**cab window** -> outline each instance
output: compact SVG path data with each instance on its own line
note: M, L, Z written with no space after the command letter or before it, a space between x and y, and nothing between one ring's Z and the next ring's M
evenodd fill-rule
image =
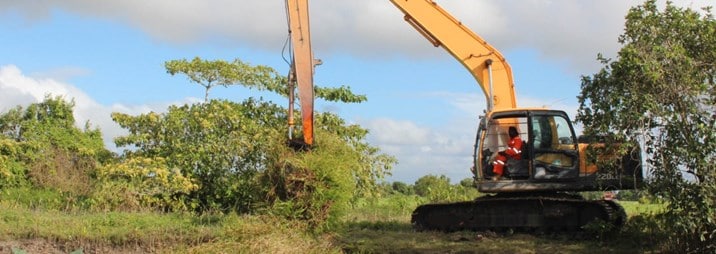
M576 155L577 149L568 120L560 116L534 116L532 119L532 128L534 152L536 162L560 168L573 168L577 160Z

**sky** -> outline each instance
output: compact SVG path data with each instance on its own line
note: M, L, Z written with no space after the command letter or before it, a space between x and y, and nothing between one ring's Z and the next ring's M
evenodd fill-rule
M87 122L101 129L108 148L118 151L111 140L127 133L109 118L112 111L136 115L149 112L165 112L168 105L203 102L203 87L189 82L185 77L168 75L163 65L165 61L198 57L208 60L241 60L256 65L267 65L283 73L289 72L284 47L288 32L284 1L278 0L108 0L104 1L86 0L0 0L0 112L41 101L47 94L75 100L75 116L80 127ZM358 104L316 102L316 111L334 113L369 130L368 142L399 159L388 180L413 183L423 175L447 175L454 183L469 177L478 116L485 110L484 95L471 75L442 48L435 48L403 20L403 14L387 0L342 1L328 0L311 0L309 4L314 56L324 61L315 72L315 85L329 87L350 86L354 93L367 95L368 101ZM503 53L512 68L516 87L518 106L545 107L564 110L573 117L577 112L581 77L597 73L602 66L596 59L598 53L613 58L620 47L617 38L623 32L624 17L629 9L644 2L628 0L437 0L438 4ZM237 86L212 88L210 98L240 101L250 97L261 97L281 105L288 104L282 98ZM676 6L698 9L713 4L712 0L673 1Z

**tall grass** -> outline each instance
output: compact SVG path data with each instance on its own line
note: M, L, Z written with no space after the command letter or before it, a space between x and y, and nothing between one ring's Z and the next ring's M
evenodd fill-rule
M0 190L0 201L4 201L8 204L12 203L33 209L56 210L73 210L82 206L80 197L70 194L48 189L40 189L25 187L20 187L16 188L7 188Z
M661 213L666 209L666 205L662 203L644 203L637 201L618 201L618 203L624 207L625 211L629 217L640 215L653 215Z
M658 247L649 246L659 239L655 231L641 228L631 222L635 220L641 223L654 221L647 215L660 212L664 205L654 204L644 204L634 201L620 201L631 219L622 232L605 241L586 238L552 237L525 235L502 235L486 232L457 232L448 234L436 232L415 232L410 224L411 213L417 206L429 202L427 198L414 195L392 194L381 197L363 198L351 202L351 210L341 219L343 226L320 234L309 233L309 225L304 222L287 220L277 216L262 215L212 214L198 215L189 213L125 212L97 212L84 209L80 206L68 210L62 203L64 197L61 193L24 189L5 190L0 192L0 249L3 243L26 239L41 239L56 247L58 252L68 253L81 248L86 252L108 252L225 253L329 253L352 252L433 252L456 251L502 253L530 253L552 251L560 253L659 251Z
M642 227L643 223L654 223L654 215L664 210L664 204L643 204L637 201L618 201L624 208L630 219L621 232L609 232L607 237L596 238L589 233L532 235L516 234L498 234L490 232L456 232L452 233L432 232L415 232L410 223L411 212L419 205L430 202L427 198L414 195L393 194L378 198L365 198L354 202L353 209L346 218L345 227L337 239L339 245L349 252L367 253L380 252L418 252L439 253L443 252L490 253L636 253L647 251L658 252L661 248L654 243L661 237L650 228Z
M127 212L97 212L78 209L71 211L64 210L53 201L57 196L50 193L43 194L46 198L30 198L28 193L21 190L7 190L3 193L16 193L15 197L29 197L13 200L4 194L0 200L0 248L3 241L30 239L41 239L58 248L56 251L68 253L81 248L87 252L105 252L109 250L124 252L215 253L333 253L340 252L329 240L323 238L331 235L315 235L308 233L306 223L286 220L272 216L226 214L197 215L189 213ZM23 246L11 246L21 249Z
M81 247L101 248L111 246L122 248L129 248L140 247L147 250L162 248L173 245L195 245L216 238L219 227L215 224L205 223L190 215L175 214L108 212L102 213L80 212L63 212L54 210L34 209L13 202L1 201L0 206L0 238L9 239L46 239L52 242L60 243L68 248L75 249Z
M415 195L394 194L383 197L369 197L359 199L352 203L352 206L345 219L349 221L392 221L396 220L405 221L409 221L413 210L419 205L429 202L426 198Z

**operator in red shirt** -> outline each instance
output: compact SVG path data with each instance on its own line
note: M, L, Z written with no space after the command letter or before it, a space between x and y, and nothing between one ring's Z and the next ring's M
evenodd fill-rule
M523 143L516 128L514 127L509 127L508 132L510 139L508 143L508 147L506 150L499 152L493 163L493 172L495 175L492 180L498 180L502 177L503 173L503 169L506 162L508 158L516 159L517 160L521 159L522 147Z

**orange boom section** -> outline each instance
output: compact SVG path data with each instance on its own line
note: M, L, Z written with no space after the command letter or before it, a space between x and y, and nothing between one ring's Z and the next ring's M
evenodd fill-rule
M293 110L294 98L293 91L296 86L298 90L301 112L303 135L303 142L307 145L313 145L314 141L314 97L313 74L315 63L313 56L311 44L309 15L308 10L308 0L287 0L286 5L289 22L289 31L293 53L289 78L289 137L294 124L293 115Z

